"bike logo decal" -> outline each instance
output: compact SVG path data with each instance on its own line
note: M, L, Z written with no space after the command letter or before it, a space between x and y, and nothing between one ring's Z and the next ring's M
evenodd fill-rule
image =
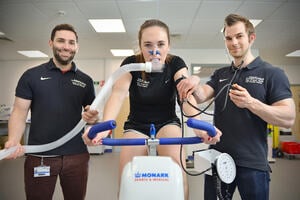
M169 181L169 173L165 172L136 172L134 175L134 181L155 181L162 182Z

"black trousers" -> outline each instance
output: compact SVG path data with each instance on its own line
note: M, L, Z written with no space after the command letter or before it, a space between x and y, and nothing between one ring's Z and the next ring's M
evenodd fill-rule
M88 171L89 153L82 153L84 154L69 155L65 156L47 157L43 157L43 166L50 166L50 176L42 177L34 177L34 168L40 166L42 158L38 156L27 155L24 166L24 175L26 198L28 200L52 200L53 195L58 176L60 178L60 182L64 196L64 200L84 200L86 193L87 182L88 176Z

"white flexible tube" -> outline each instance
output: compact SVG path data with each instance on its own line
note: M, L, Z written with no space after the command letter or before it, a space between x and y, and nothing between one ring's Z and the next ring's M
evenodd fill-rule
M104 103L105 98L111 90L113 85L118 78L122 76L124 74L128 72L135 71L142 71L151 72L152 70L152 64L151 62L148 62L144 63L134 63L125 65L121 67L112 74L109 78L107 82L103 87L92 103L91 105L91 109L96 109L99 105L104 106L105 101ZM82 118L75 127L69 132L65 135L59 139L53 142L47 144L39 145L22 145L25 149L25 153L32 153L43 152L51 150L56 148L62 145L71 139L75 136L83 129L86 124L86 123ZM10 148L1 150L0 153L0 160L4 159L5 158L14 152L17 148L18 147L12 147ZM157 69L157 72L161 70ZM160 68L163 67L162 64Z

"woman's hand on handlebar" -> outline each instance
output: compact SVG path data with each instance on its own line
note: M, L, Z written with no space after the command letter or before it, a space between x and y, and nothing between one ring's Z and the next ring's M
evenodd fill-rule
M89 140L88 133L91 127L87 127L83 135L82 134L82 138L85 144L89 146L94 146L101 145L102 143L102 139L107 137L110 134L111 130L109 130L97 133L96 137L91 140L90 138Z
M199 137L201 137L202 138L204 143L209 144L215 144L220 141L220 136L221 138L222 133L219 129L215 127L216 131L216 135L214 137L210 137L207 133L206 131L197 129L193 129L195 134Z

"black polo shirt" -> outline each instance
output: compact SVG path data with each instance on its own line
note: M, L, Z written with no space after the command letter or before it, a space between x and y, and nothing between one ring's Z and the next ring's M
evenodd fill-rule
M228 86L236 83L247 89L251 96L266 104L270 105L276 102L287 98L291 98L292 96L288 79L282 69L274 67L270 64L265 62L258 57L246 67L241 69L235 69L231 66L225 67L215 71L211 78L207 83L209 85L214 89L215 95L220 94L216 99L215 104L215 113L214 120L215 126L219 128L223 134L220 142L216 145L212 145L211 148L214 148L220 151L229 153L234 159L237 165L262 170L268 170L267 151L267 123L247 109L238 108L230 99L228 96Z
M91 104L95 97L95 93L92 79L77 68L73 61L71 71L63 73L60 69L56 67L52 59L49 62L27 70L22 76L19 81L16 90L16 96L25 99L31 100L31 123L28 144L31 145L39 145L49 143L59 139L75 127L75 126L81 119L82 108L87 105ZM41 153L41 154L52 155L67 155L87 152L86 145L82 142L81 134L78 134L64 145L48 152Z
M130 105L130 112L128 118L130 120L141 123L148 124L152 123L156 124L163 123L169 120L177 118L175 110L176 100L176 90L174 78L175 73L181 69L186 67L185 63L180 57L176 56L172 56L169 62L165 64L163 72L159 73L146 73L145 78L143 78L143 72L139 71L135 71L131 72L132 78L131 84L129 89ZM122 62L121 66L128 64L137 62L135 56L129 56Z

